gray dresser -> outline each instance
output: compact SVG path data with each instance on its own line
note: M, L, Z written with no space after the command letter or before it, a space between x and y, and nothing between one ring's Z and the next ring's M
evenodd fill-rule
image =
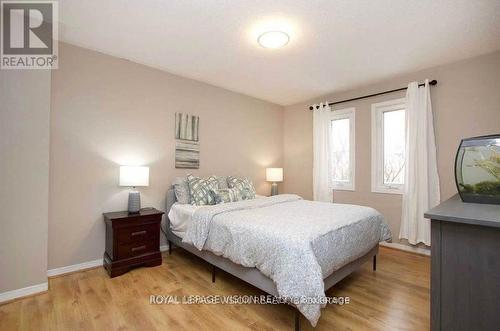
M431 330L500 330L500 205L492 205L469 203L463 203L458 194L425 213L425 217L431 219Z

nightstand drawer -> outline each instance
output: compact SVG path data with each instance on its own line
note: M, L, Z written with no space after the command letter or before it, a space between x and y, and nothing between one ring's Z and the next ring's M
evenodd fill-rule
M119 244L117 248L118 252L117 257L119 259L123 259L132 257L159 250L159 244L151 241L144 241L142 242L137 242L126 244Z
M139 226L127 227L121 228L117 230L117 240L118 244L131 243L136 242L140 242L149 239L153 239L157 236L159 236L159 223L153 224L147 224Z

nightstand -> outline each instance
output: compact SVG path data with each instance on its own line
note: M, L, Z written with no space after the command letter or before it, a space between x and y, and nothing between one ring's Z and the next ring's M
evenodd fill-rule
M103 214L106 227L106 243L103 264L110 277L116 277L136 267L141 266L151 267L161 265L162 259L160 249L160 225L164 212L152 208L150 209L142 209L138 214L129 214L127 211L106 213Z

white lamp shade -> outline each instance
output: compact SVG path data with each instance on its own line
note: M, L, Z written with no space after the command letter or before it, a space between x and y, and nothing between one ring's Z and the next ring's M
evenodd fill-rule
M120 176L119 185L122 186L134 187L141 186L149 186L149 167L143 166L120 166Z
M282 182L283 180L283 168L266 168L266 180L270 182Z

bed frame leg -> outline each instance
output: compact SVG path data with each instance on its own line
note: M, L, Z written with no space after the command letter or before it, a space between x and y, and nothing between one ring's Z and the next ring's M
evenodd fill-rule
M212 283L215 283L216 267L215 265L211 266L213 267L212 270Z
M169 251L169 255L173 254L172 253L172 242L170 241L168 241L168 243L169 249L168 247Z
M300 331L300 313L296 308L295 311L295 323L294 330L296 331Z
M377 259L376 261L377 256L375 254L373 257L373 271L376 271L377 263Z

